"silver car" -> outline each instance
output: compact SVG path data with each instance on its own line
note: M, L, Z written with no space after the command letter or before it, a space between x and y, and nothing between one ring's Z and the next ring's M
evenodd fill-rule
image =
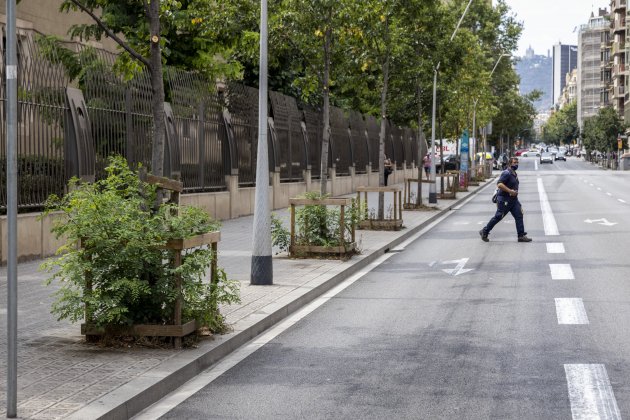
M543 152L540 156L540 163L549 163L553 164L554 160L553 156L551 153L547 152Z

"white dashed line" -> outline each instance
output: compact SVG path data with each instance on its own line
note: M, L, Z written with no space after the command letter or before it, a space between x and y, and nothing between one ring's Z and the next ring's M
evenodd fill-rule
M601 419L604 420L620 420L621 416L604 364L564 364L573 420Z
M535 170L536 172L539 168L538 167L538 161L534 161Z
M597 187L597 190L600 191L603 189L601 187Z
M546 246L547 249L547 253L554 253L552 254L559 253L565 253L565 249L563 243L547 243Z
M539 196L543 220L545 235L550 236L555 236L559 235L559 233L555 218L554 218L544 186L541 178L537 179L538 186Z
M558 324L563 325L580 325L589 324L589 322L583 302L582 298L555 298L555 301Z
M618 201L622 203L626 203L626 201L622 199L618 199Z
M552 280L572 280L575 278L570 264L549 264Z
M612 193L609 192L605 193L609 196L612 196Z

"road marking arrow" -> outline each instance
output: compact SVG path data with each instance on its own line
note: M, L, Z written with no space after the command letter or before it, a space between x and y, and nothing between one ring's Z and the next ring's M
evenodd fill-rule
M464 267L469 260L469 258L464 258L457 260L446 261L439 263L442 265L452 264L456 264L455 268L451 269L442 269L442 271L450 275L455 276L469 272L474 269L464 269Z
M606 218L603 218L599 219L587 219L583 221L586 223L590 223L588 224L596 223L600 225L607 226L613 226L619 223L614 222L609 222Z

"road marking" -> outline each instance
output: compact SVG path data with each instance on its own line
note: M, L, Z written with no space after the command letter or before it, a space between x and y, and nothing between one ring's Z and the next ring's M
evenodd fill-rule
M618 199L618 201L622 203L626 203L626 201L622 199Z
M597 190L600 191L603 189L601 187L597 187Z
M609 192L605 193L609 196L612 196L612 193Z
M558 324L565 325L578 325L589 324L589 322L583 302L582 298L555 298L556 311L557 313Z
M549 264L552 280L572 280L575 278L570 264Z
M612 420L620 420L621 416L617 404L604 364L565 364L564 366L566 377L573 420L599 419Z
M559 253L565 253L565 249L563 243L547 243L546 246L547 249L547 253L552 253L550 254Z
M589 185L592 187L594 187L594 184L590 183Z
M535 170L536 172L539 168L538 167L538 161L534 161Z
M588 224L596 223L600 225L607 226L613 226L619 223L615 222L609 222L606 218L602 218L600 219L587 219L583 221L586 223L590 223Z
M442 271L453 276L457 276L471 271L474 269L464 269L465 264L468 262L469 258L461 258L463 259L456 260L444 261L440 263L441 265L450 264L457 264L455 268L451 269L442 269Z
M539 197L540 201L544 227L545 235L550 236L555 236L559 235L559 233L555 218L554 218L542 180L539 177L538 182L538 187Z

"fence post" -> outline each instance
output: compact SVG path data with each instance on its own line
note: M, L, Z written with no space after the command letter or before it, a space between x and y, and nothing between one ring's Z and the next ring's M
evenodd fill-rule
M198 112L199 116L198 133L198 172L199 186L204 189L205 185L205 146L205 104L202 98L199 103ZM228 189L231 187L228 181Z
M135 162L133 139L132 106L131 90L127 87L125 87L125 113L126 135L126 158L129 163Z

